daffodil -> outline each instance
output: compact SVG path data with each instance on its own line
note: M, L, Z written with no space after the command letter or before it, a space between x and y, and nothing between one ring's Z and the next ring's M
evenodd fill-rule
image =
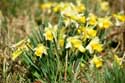
M66 48L70 48L68 47L72 48L72 47L77 49L81 52L85 52L85 48L82 46L82 41L77 38L78 37L69 37L67 40L68 42L66 46Z
M64 45L64 39L59 39L59 43L60 47L63 47Z
M25 46L26 42L26 40L24 39L22 40L17 43L13 45L12 44L12 48L25 48L26 44Z
M97 16L91 13L90 12L88 19L87 19L89 24L92 25L96 25L97 23Z
M106 1L102 1L100 4L100 6L101 10L106 11L108 11L110 7L109 8L109 3Z
M48 25L50 26L45 28L45 32L44 35L46 40L52 41L55 36L56 36L57 26L56 25L52 27L52 25L50 24Z
M122 58L119 58L118 55L114 55L114 59L118 65L121 65Z
M86 20L85 16L82 16L77 19L79 21L77 22L85 23L86 21Z
M79 12L84 12L86 9L84 4L82 4L81 0L77 0L76 3L77 3L76 10Z
M12 60L14 60L23 53L24 50L28 50L28 47L27 46L31 47L30 42L30 41L25 39L23 40L22 40L12 46L12 48L16 48L16 49L12 54Z
M93 59L91 61L92 64L94 64L96 68L99 68L103 66L103 62L102 58L98 57L95 55L94 55Z
M48 40L52 41L54 37L53 36L52 32L50 30L46 30L45 34L44 35L46 39L47 40Z
M112 22L110 21L110 17L107 17L103 18L98 18L98 24L99 28L105 28L106 29L112 26Z
M74 10L74 6L75 8L74 4L70 3L66 3L68 4L64 4L62 8L64 9L60 11L62 12L61 13L62 15L71 16L78 14L78 12Z
M50 9L51 8L53 3L49 2L50 3L45 3L40 5L41 9L43 10Z
M91 45L94 51L95 49L97 52L101 52L102 50L102 45L98 43L93 44Z
M35 55L41 57L43 54L47 54L47 47L46 47L42 44L38 44L36 48L35 49Z
M80 26L78 29L78 33L81 34L82 32L83 38L94 38L96 35L97 33L98 32L90 27L84 27Z
M61 2L62 3L57 3L59 4L55 3L57 4L53 7L53 11L57 13L57 12L61 12L65 11L68 7L70 7L68 3L65 4Z
M18 49L12 53L12 60L14 60L23 53L23 50L22 49Z
M86 48L87 49L88 49L90 53L93 53L94 51L101 52L103 49L102 44L99 43L99 38L98 37L94 37L96 38L92 39Z
M97 31L91 28L86 28L87 33L89 37L95 37L97 33Z
M54 13L55 12L59 12L61 8L60 4L59 4L57 5L53 8Z
M113 16L121 22L125 22L125 15L121 14L113 14Z
M69 24L70 26L71 21L70 18L64 17L64 21L66 28Z
M68 15L68 13L64 15L69 18L70 18L70 19L80 23L85 23L86 21L86 17L80 14L73 14L73 15L69 13Z
M62 15L67 17L73 20L78 20L79 16L80 16L77 10L76 11L76 7L73 3L69 3L62 11L61 9L61 13Z
M77 32L80 34L85 31L85 27L81 26L77 29Z
M59 47L64 47L65 37L66 37L65 32L66 31L64 27L60 29L58 42L59 43Z

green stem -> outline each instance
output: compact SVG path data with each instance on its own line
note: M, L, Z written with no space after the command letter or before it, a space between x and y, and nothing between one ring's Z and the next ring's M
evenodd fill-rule
M67 79L67 72L68 60L68 53L66 53L65 60L66 61L65 66L65 70L64 77L65 83Z
M80 62L79 61L77 68L76 66L76 71L74 72L74 76L72 82L73 83L77 83L75 82L78 74L79 66Z

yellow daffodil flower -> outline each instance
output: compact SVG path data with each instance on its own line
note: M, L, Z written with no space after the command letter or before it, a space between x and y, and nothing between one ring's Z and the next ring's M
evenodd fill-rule
M61 7L60 8L60 4L56 5L53 9L54 12L59 12Z
M59 39L59 43L60 47L63 47L64 45L64 39Z
M98 24L99 28L105 28L106 29L112 26L112 22L111 22L109 17L104 17L106 18L99 18L98 20Z
M125 22L125 15L115 14L112 15L117 19L122 22Z
M114 55L114 59L118 65L121 65L122 58L119 58L118 55Z
M102 44L99 43L99 38L97 37L93 39L92 39L86 48L87 49L88 49L90 53L93 53L94 51L101 52L103 49Z
M97 33L97 31L92 29L93 28L86 28L87 33L89 37L95 37Z
M69 18L65 17L64 20L64 21L66 28L69 24L70 26L71 20Z
M78 29L78 33L81 34L82 33L84 38L92 38L96 36L97 32L97 31L89 27L79 27Z
M110 7L109 8L109 3L106 1L104 1L100 3L100 6L101 10L106 11L108 11Z
M26 40L24 39L22 40L17 43L13 45L12 44L12 48L25 48L26 44L25 46Z
M16 48L17 50L12 53L12 60L14 60L23 53L24 50L28 50L28 47L27 46L31 47L30 42L30 41L25 39L23 40L22 40L12 46L12 48Z
M84 4L82 4L81 0L77 0L76 3L77 3L76 10L81 13L82 11L83 13L86 9Z
M75 37L69 37L67 40L68 42L66 46L66 48L71 47L69 48L73 47L77 49L81 52L85 52L85 49L82 45L82 41Z
M45 3L40 5L41 9L43 10L50 9L51 8L53 3L49 2L50 3Z
M47 30L44 35L46 39L47 40L52 41L54 37L53 36L52 32L49 30Z
M52 27L52 25L50 24L48 25L50 26L45 28L45 32L44 35L46 40L52 41L55 36L56 36L57 26L56 25Z
M85 16L80 17L78 18L78 22L85 23L86 21L86 20Z
M94 14L90 13L88 19L87 19L89 24L92 25L96 25L97 23L97 18Z
M12 53L12 60L14 60L23 53L23 50L22 49L18 49Z
M85 16L83 16L79 14L73 14L73 15L69 13L68 15L68 13L64 15L72 20L77 21L75 22L85 23L86 21L86 20Z
M98 43L94 43L91 45L94 51L95 49L97 52L101 52L103 49L102 50L102 45Z
M70 41L75 48L79 48L82 44L83 43L79 40L75 38L71 38Z
M59 39L58 37L58 43L59 47L64 47L64 45L66 34L65 36L66 29L67 28L63 27L59 29L59 34L58 35Z
M65 11L68 7L70 7L69 3L63 4L65 3L60 2L62 3L57 3L59 4L55 3L57 4L53 7L53 11L57 13L57 12L61 12Z
M41 57L42 55L43 54L47 54L47 48L42 44L38 44L36 48L35 49L35 55Z
M84 12L86 9L84 5L85 4L80 4L76 7L78 12Z
M91 63L95 65L96 68L99 68L103 66L103 61L99 56L98 58L95 54L94 57L91 61Z
M80 26L77 31L79 35L80 34L84 31L83 29L85 28Z

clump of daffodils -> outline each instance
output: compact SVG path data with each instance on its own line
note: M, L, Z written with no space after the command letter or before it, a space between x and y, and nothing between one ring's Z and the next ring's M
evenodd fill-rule
M47 19L44 23L44 19L42 19L42 23L46 26L39 27L36 31L36 35L35 33L30 37L29 38L30 42L27 42L27 40L23 40L13 46L14 47L16 48L14 52L12 54L12 60L14 60L21 55L25 54L24 53L28 55L28 59L31 66L32 67L38 70L38 72L34 72L37 77L42 76L45 80L47 75L51 75L48 77L53 77L49 79L54 79L54 74L56 74L56 76L63 76L64 74L64 78L67 74L67 69L69 74L69 72L73 72L74 76L75 75L77 74L75 73L79 68L79 67L83 68L88 67L83 63L88 63L89 60L90 62L90 66L98 68L100 68L104 65L105 59L104 61L102 57L103 52L107 52L106 47L108 46L107 42L108 41L103 38L107 36L104 34L109 34L105 31L109 31L115 27L113 26L120 26L120 25L125 23L125 14L118 13L111 15L108 14L108 12L105 16L94 12L88 9L86 5L82 3L82 0L76 0L76 2L75 3L69 2L59 2L61 3L54 2L44 3L40 5L41 10L43 11L42 14L44 16L49 15ZM101 10L102 13L106 12L110 9L109 4L108 2L104 1L100 2L99 6ZM120 58L116 55L114 55L114 60L115 60L117 64L121 65L122 59ZM58 77L55 77L55 81L58 80ZM53 72L52 75L47 72ZM74 69L70 71L71 68L74 68ZM37 76L37 73L38 75L40 71L40 75ZM45 55L45 57L42 56Z
M101 45L101 41L99 37L99 33L101 29L107 29L112 28L113 25L112 18L115 18L115 21L118 22L125 22L125 15L123 14L114 14L111 16L98 16L94 13L90 12L88 12L88 15L85 15L86 8L84 4L83 4L81 0L77 0L75 4L70 2L59 2L61 3L53 2L45 3L40 5L42 11L48 11L46 10L53 12L54 14L58 14L63 18L62 21L64 22L64 26L61 28L58 27L58 24L53 25L50 23L47 24L49 25L45 27L43 33L43 37L44 37L46 41L45 42L49 41L51 42L55 42L57 47L57 48L61 49L63 48L68 49L66 48L75 49L83 53L85 53L86 50L88 50L90 54L96 53L100 53L104 50L103 45L102 43ZM35 49L35 53L33 53L37 56L41 56L44 52L44 54L47 54L46 48L48 48L48 47L43 45L43 44L38 45L38 46L31 49ZM21 41L22 47L20 47L12 54L14 59L18 56L23 52L22 50L27 48L27 47L23 42L25 41ZM104 11L108 11L109 9L109 3L105 1L104 2L100 2L100 8ZM74 23L75 25L73 31L69 26L72 24L70 23ZM69 33L74 33L71 37L69 34ZM40 43L42 43L41 41ZM88 40L90 41L87 41Z

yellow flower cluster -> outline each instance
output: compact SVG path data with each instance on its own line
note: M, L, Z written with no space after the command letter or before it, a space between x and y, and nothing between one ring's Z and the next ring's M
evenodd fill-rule
M115 23L114 22L120 22L124 23L125 21L125 15L123 14L113 14L111 17L110 15L104 16L97 16L99 15L88 11L86 15L86 9L87 9L83 3L82 4L81 0L77 0L75 4L70 2L62 2L58 3L54 2L45 3L40 5L42 11L49 11L54 14L53 15L52 17L56 17L56 18L52 18L50 19L54 22L50 23L49 21L48 26L45 26L43 32L43 36L45 40L42 41L44 42L39 42L39 44L34 48L32 48L34 52L34 55L41 57L43 54L47 55L47 48L48 50L51 49L47 47L48 42L51 42L51 44L56 44L51 46L55 46L54 50L55 52L55 47L57 51L62 51L61 49L69 50L74 53L74 49L82 53L82 54L86 53L86 51L93 55L100 53L104 50L105 50L104 45L101 41L102 41L100 35L100 31L111 28L113 28L112 25L113 27ZM20 48L18 49L12 54L13 56L13 61L17 57L23 52L22 49L26 49L27 46L24 44L25 40L24 40L19 43L20 44L16 46L22 46L17 48ZM94 56L93 60L92 58L92 63L95 64L96 67L99 68L103 65L102 59L100 57ZM110 7L108 2L104 1L105 2L100 2L100 6L101 10L106 11L108 11ZM115 57L115 61L116 59L117 63L120 63L120 59L116 56ZM56 19L59 17L56 16L58 16L59 15L61 19ZM63 52L59 52L61 53ZM115 18L115 21L114 20ZM56 20L56 23L55 21ZM60 26L61 25L63 26Z

